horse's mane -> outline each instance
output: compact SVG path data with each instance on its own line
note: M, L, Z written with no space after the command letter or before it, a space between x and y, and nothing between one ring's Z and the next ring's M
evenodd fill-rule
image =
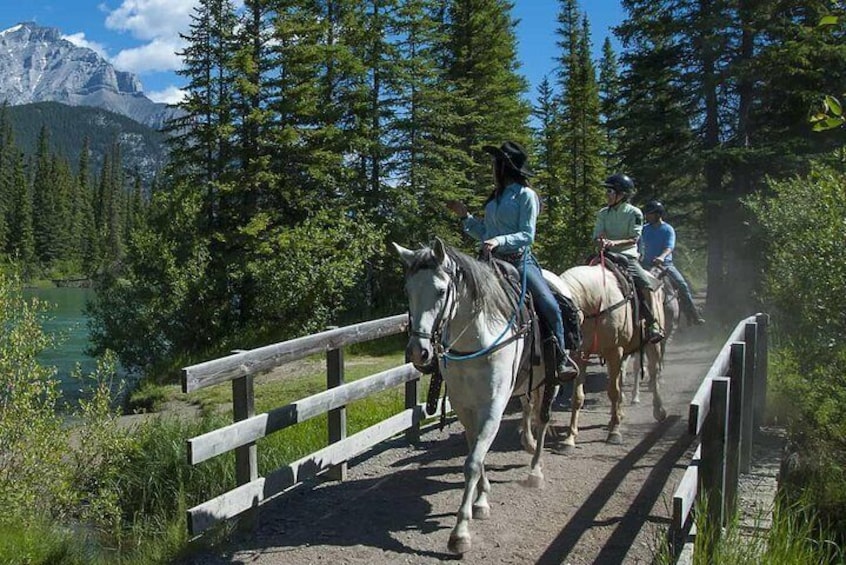
M462 252L450 246L445 246L446 254L456 265L456 275L460 281L464 283L474 305L490 317L497 317L506 320L513 312L515 305L506 292L501 282L501 277L490 264L477 260ZM431 247L425 247L415 251L414 259L409 268L409 274L425 269L442 270L442 266Z

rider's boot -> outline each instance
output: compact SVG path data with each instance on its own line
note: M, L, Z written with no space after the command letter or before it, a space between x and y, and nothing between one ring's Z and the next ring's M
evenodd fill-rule
M570 351L558 343L557 339L552 338L555 348L557 364L556 368L558 379L562 384L573 380L579 375L579 367L570 354Z
M687 320L690 325L701 325L706 323L699 310L689 297L683 297L682 300Z
M549 336L546 341L545 346L549 347L549 353L554 354L556 375L559 383L562 384L572 381L579 375L579 368L567 349L559 345L558 340L553 336Z
M646 294L651 291L638 289L637 293L640 300L641 311L646 324L646 339L651 343L657 343L664 339L665 336L662 329L657 322L652 311L650 303L650 297Z

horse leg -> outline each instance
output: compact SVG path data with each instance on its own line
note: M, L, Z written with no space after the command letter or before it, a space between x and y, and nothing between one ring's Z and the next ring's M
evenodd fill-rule
M586 373L586 362L579 362L580 368L578 377L573 381L573 390L571 400L571 415L570 424L567 437L563 441L557 452L564 454L570 453L574 450L576 439L579 433L578 422L580 411L584 404L585 397L584 390L584 385Z
M521 407L522 411L520 437L521 435L521 444L524 450L530 454L534 454L536 449L536 441L533 431L533 426L535 423L534 412L537 405L537 399L534 391L530 391L526 395L520 396Z
M448 548L452 553L462 555L471 549L471 541L469 527L469 522L473 515L474 504L480 499L483 505L487 506L487 492L491 487L487 480L480 482L483 476L484 459L497 433L507 398L501 402L496 401L483 412L475 412L465 426L469 448L469 453L464 464L465 487L461 504L458 511L456 524L451 533L448 544ZM477 486L482 486L482 495L476 496ZM485 512L480 507L480 514ZM471 434L471 425L473 430Z
M544 476L542 470L541 459L545 445L545 441L547 436L550 431L551 417L550 411L552 402L558 391L559 387L555 386L551 386L547 383L535 390L533 396L535 401L534 420L537 424L538 428L538 437L531 463L530 472L526 484L529 488L542 488L544 483Z
M473 503L472 510L472 519L483 520L490 518L490 506L488 500L491 487L486 475L484 465L481 466L479 481L477 485L477 490L476 497Z
M630 372L632 379L632 395L631 404L634 405L641 404L640 395L639 376L641 369L640 356L638 352L635 352L631 357L631 364L627 361L625 365L632 367Z
M653 395L653 416L657 422L661 422L666 419L667 415L666 411L663 406L663 402L660 391L662 367L663 344L660 343L647 348L647 356L648 368L650 376L650 385Z
M623 353L621 348L615 348L610 355L606 356L608 371L608 386L607 391L608 397L611 403L611 418L609 424L609 431L606 442L612 444L618 444L622 443L622 438L620 427L623 418L621 381L622 379L622 357Z
M472 519L487 519L490 515L490 507L488 501L488 495L490 491L490 483L487 479L484 466L481 466L481 474L478 481L473 498L472 515ZM468 449L472 450L473 446L477 440L477 436L475 428L472 433L466 432L465 435L468 445Z

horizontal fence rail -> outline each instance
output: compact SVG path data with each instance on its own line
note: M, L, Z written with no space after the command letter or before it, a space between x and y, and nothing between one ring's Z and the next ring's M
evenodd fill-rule
M749 472L754 432L761 423L765 404L767 373L767 334L769 319L767 314L757 314L740 321L731 333L710 367L689 406L688 433L700 442L674 494L670 538L674 555L678 555L680 547L686 542L692 528L697 501L703 501L707 510L707 523L713 526L714 535L708 537L711 543L718 541L721 530L735 510L739 474Z
M349 460L381 442L403 433L412 442L419 438L420 424L428 417L424 405L418 401L418 387L421 374L409 363L348 383L344 382L343 347L405 332L407 328L407 315L403 314L339 328L247 351L239 351L228 356L187 367L182 370L182 390L187 393L206 387L232 381L234 423L187 440L186 453L188 464L194 465L231 451L235 451L236 487L187 511L189 535L196 536L221 521L238 517L247 528L255 526L258 518L255 510L266 501L317 475L342 480L346 477L346 465ZM253 377L259 373L322 352L326 354L327 390L257 415L254 411ZM256 442L275 432L327 413L329 445L262 477L258 476ZM348 437L346 431L346 405L383 391L405 385L405 410ZM448 399L438 401L438 410L450 411Z

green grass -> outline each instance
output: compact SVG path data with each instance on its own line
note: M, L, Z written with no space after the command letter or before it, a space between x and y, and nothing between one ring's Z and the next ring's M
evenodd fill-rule
M738 565L813 565L842 564L846 558L843 548L832 541L832 535L821 524L815 511L809 505L802 503L787 503L783 497L777 497L771 517L771 526L767 529L767 517L762 513L754 519L752 529L741 526L738 513L734 515L716 543L710 541L717 533L715 525L706 522L707 508L703 501L697 503L695 511L697 532L694 543L693 565L727 564ZM668 565L676 562L666 546L662 546L656 553L655 564Z
M0 565L54 564L58 565L84 563L73 535L68 531L60 531L46 523L40 524L35 524L23 529L16 524L0 524Z

